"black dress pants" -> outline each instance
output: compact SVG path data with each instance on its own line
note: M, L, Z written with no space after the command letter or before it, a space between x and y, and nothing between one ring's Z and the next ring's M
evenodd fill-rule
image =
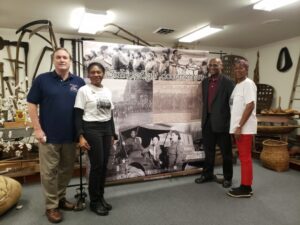
M89 185L88 189L91 203L94 203L100 200L104 193L105 180L106 176L108 160L110 151L112 144L112 137L113 137L110 126L107 122L84 122L84 136L89 144L91 148L88 152L90 163Z
M206 123L202 132L203 138L203 142L205 154L204 172L203 170L204 177L205 176L213 176L215 159L215 149L217 144L220 148L223 160L223 169L224 179L229 180L231 180L233 175L233 166L232 157L233 159L232 150L232 146L231 137L229 133L230 132L215 132L212 130L210 118L208 116L208 121L207 119Z

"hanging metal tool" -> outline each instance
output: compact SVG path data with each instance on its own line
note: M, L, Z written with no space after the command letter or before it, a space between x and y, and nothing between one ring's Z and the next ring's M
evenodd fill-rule
M30 38L35 35L36 35L44 40L51 45L52 49L53 50L57 48L57 44L54 32L52 27L52 23L48 20L37 20L26 24L20 28L16 31L16 34L20 34L17 44L16 54L15 73L16 86L20 85L19 84L19 72L18 67L19 53L19 49L21 45L24 35L29 32L29 38ZM49 39L39 34L38 32L45 29L48 29L49 35ZM24 75L26 76L26 91L28 88L28 75ZM35 28L36 29L30 30L29 28L34 26L39 26ZM19 88L16 88L16 94L19 90Z
M61 47L64 47L64 43L67 39L67 41L71 41L72 53L72 63L73 73L76 74L77 74L77 68L76 63L77 59L76 52L76 39L72 39L60 38L60 43Z
M35 35L36 35L43 38L44 39L51 45L53 49L55 49L57 48L57 44L51 21L47 20L35 20L37 21L33 21L24 25L16 31L16 35L17 34L21 32L21 35L28 32L29 31ZM43 29L48 29L49 33L49 36L50 40L37 33L39 31ZM33 30L29 30L28 28L37 25L41 25L41 26ZM32 36L31 34L30 38Z
M17 62L16 61L16 59L13 59L10 47L11 46L17 47L17 42L15 41L3 40L3 39L0 35L0 50L2 50L6 45L7 49L7 53L9 58L5 59L8 60L10 63L11 69L14 75L15 68L13 63ZM25 63L21 61L18 61L19 64L26 64L26 68L27 67L27 63L26 62L28 58L29 46L28 42L21 42L20 45L24 50L25 58Z
M158 46L165 47L160 44L151 44L148 42L135 35L123 28L113 23L110 23L105 25L106 28L111 27L117 28L117 30L115 32L107 30L103 31L104 32L109 33L113 35L121 38L133 43L134 45L151 46ZM125 35L119 33L123 32Z
M15 74L15 65L18 64L18 69L20 69L19 64L25 64L25 78L26 90L28 87L28 60L29 46L28 42L20 42L20 47L24 49L25 62L19 61L17 63L17 59L13 59L11 49L10 47L12 46L17 47L18 45L19 44L15 41L3 40L0 36L0 50L4 48L5 45L7 49L7 53L9 58L6 59L4 59L9 61L12 73L13 74Z
M60 46L63 47L64 47L64 42L67 41L71 41L72 51L73 72L73 73L79 76L81 76L81 72L83 67L83 41L91 41L96 39L90 38L73 39L67 38L60 38Z
M5 89L4 85L3 72L4 68L3 70L3 64L4 63L0 62L0 76L1 90L1 98L4 99L5 97Z
M38 33L35 33L35 35L39 37L49 44L50 45L51 45L53 44L49 41L51 40L49 40L44 36ZM22 32L31 34L33 31L34 30L26 29L22 30L24 31Z
M82 45L82 41L80 40L76 40L77 48L77 61L76 59L77 63L77 71L78 71L77 75L80 76L81 76L81 68L80 64L81 54L81 48L80 46Z
M14 96L12 88L9 82L9 77L4 77L4 67L2 62L0 62L0 75L2 92L1 95L2 93L2 98L6 97L5 96L5 89L4 80L6 84L7 85L10 96ZM17 109L17 106L16 99L13 99L13 104L15 109Z
M47 46L45 46L42 51L41 55L40 56L37 64L33 75L32 78L32 82L36 77L37 73L42 60L46 52L47 51L51 51L52 53L53 49ZM51 66L50 69L51 71ZM51 64L52 66L52 63Z
M12 73L15 74L15 70L14 65L15 60L13 60L10 46L8 44L6 47L8 56L9 58L8 59L11 69Z
M29 43L27 42L20 42L19 44L22 49L23 47L24 52L24 56L25 58L24 62L25 66L25 88L27 92L28 88L28 61L29 47ZM14 41L9 43L11 44L9 45L17 47L18 46L18 42ZM18 61L18 64L21 64L22 62L23 61ZM12 69L13 73L14 75L15 73L14 69L13 71ZM16 84L18 84L17 81ZM18 68L20 68L19 66Z

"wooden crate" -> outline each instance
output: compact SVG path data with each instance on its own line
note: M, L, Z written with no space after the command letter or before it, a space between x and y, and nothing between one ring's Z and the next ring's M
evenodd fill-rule
M37 159L33 160L16 160L8 161L10 160L5 161L5 160L0 161L0 174L3 175L10 177L22 177L39 173L39 160Z
M32 124L28 122L19 121L17 122L4 122L4 128L19 128L32 127Z
M33 133L33 128L31 127L27 127L23 126L25 127L13 127L7 128L9 127L1 128L0 129L0 137L3 138L4 141L6 141L14 139L22 139L26 137L31 137Z

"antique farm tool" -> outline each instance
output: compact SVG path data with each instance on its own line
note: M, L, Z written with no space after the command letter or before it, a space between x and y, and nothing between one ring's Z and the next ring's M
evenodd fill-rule
M13 96L14 95L13 90L9 82L9 77L4 77L4 69L3 64L4 63L0 62L0 79L1 79L2 97L3 99L5 96L5 87L4 82L5 82L8 88L8 89L10 96ZM15 108L16 110L17 108L17 106L16 101L17 100L13 99L13 104Z
M107 30L106 30L103 32L109 33L113 35L121 38L128 41L133 43L134 44L145 46L152 46L151 44L137 36L128 31L121 27L113 23L108 23L110 24L106 24L105 27L113 27L118 29L115 32ZM123 32L123 34L119 34L122 32Z
M32 82L36 77L37 73L42 60L47 50L48 51L53 51L53 49L47 46L45 46L42 51L41 55L40 56L34 72L32 79ZM52 63L51 64L52 66Z
M51 45L52 51L57 48L57 44L54 32L52 27L52 23L48 20L38 20L30 22L24 25L16 31L16 34L20 34L17 44L16 54L15 73L16 86L20 85L19 84L19 72L18 67L19 51L22 41L23 38L26 33L29 33L29 38L30 38L35 35L41 38ZM45 29L48 29L49 35L49 39L44 36L39 34L38 32ZM28 88L28 75L24 75L26 76L26 91ZM17 94L19 87L18 89L17 87L16 92ZM35 29L30 29L28 28L33 28Z
M0 36L0 50L2 50L6 45L7 49L8 58L4 59L9 61L12 73L15 74L15 68L14 64L16 61L16 59L13 59L11 49L10 47L12 46L17 47L17 42L15 41L3 40L2 36L1 38ZM28 42L21 42L20 45L24 50L25 58L25 62L19 61L18 60L18 64L25 64L25 72L27 75L27 62L28 58L29 46Z
M3 72L3 64L4 63L0 62L0 77L1 91L1 98L4 99L5 97L5 89L4 85Z

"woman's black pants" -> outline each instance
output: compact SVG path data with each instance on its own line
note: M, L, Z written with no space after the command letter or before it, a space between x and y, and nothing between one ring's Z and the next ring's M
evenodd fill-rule
M84 122L84 136L89 144L91 148L88 152L90 163L89 185L88 189L91 203L96 202L100 200L104 193L105 180L106 176L109 154L112 144L112 133L110 128L110 124L106 122Z

